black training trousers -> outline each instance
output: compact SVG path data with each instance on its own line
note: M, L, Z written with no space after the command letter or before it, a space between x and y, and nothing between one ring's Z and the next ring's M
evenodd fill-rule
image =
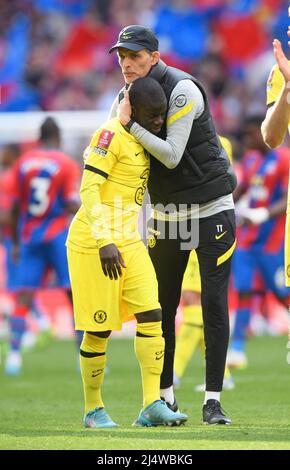
M196 250L199 262L201 278L201 299L203 315L206 352L206 391L221 391L222 389L226 357L229 337L228 298L228 285L230 274L231 257L235 242L235 217L234 210L227 210L209 217L198 219L192 229L200 236ZM149 241L149 253L156 272L159 288L159 299L162 309L162 324L165 341L165 352L163 372L161 378L161 388L169 388L173 383L173 369L175 346L175 321L176 311L180 301L182 283L190 252L190 247L184 249L184 240L179 236L175 237L176 228L169 233L170 226L177 222L162 222L152 219L148 223ZM186 224L187 230L191 221L179 222L179 226ZM183 232L177 228L177 232Z

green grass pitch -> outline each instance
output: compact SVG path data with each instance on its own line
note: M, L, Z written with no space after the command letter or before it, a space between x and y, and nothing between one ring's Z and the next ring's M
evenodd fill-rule
M43 449L162 450L227 449L290 449L290 367L287 363L287 337L262 337L250 339L248 348L250 364L246 370L235 372L236 390L222 393L222 405L233 419L232 426L217 426L209 427L201 424L201 411L203 395L193 392L193 386L203 381L203 365L199 353L195 356L186 372L181 389L176 393L180 407L190 418L185 426L178 428L132 428L131 424L137 416L141 407L141 389L138 365L134 355L133 339L112 339L109 345L108 356L109 373L105 378L103 394L107 409L112 418L119 423L120 427L112 430L86 430L82 427L83 401L80 375L76 370L77 355L74 343L70 341L64 342L53 342L46 350L35 350L25 354L25 364L22 376L18 378L6 378L1 367L0 434L0 449Z

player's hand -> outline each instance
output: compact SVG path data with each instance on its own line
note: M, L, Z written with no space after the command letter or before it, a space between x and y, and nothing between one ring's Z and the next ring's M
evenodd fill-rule
M278 39L274 39L273 44L273 49L276 61L281 72L284 78L286 84L290 82L290 65L288 60L283 51L281 43ZM288 27L288 37L290 37L290 27Z
M268 209L264 207L259 207L261 208L244 208L244 210L240 211L239 216L241 217L242 221L241 225L249 224L252 225L259 225L265 222L269 219L270 215Z
M116 245L112 243L101 248L100 247L99 253L103 271L106 277L108 275L111 280L115 279L116 280L122 276L122 267L125 268L125 264L121 254Z
M118 118L122 125L126 125L130 121L132 113L132 110L129 98L129 94L128 90L124 90L124 97L120 103L118 107L117 114Z

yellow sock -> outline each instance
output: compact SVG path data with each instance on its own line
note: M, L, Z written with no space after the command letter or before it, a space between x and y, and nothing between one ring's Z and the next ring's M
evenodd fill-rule
M230 370L228 366L225 366L224 378L228 379L232 377L231 376Z
M174 363L174 371L178 378L182 377L187 366L194 352L199 345L203 338L204 333L203 332L202 309L200 305L192 305L184 307L183 315L183 322L180 328L176 339L176 343Z
M164 359L164 339L162 336L161 322L150 322L146 323L137 323L137 329L135 339L135 353L140 365L142 379L143 395L143 409L153 402L160 399L160 377L162 372Z
M83 338L80 349L80 363L84 394L85 406L85 413L92 410L97 407L104 407L101 394L101 386L103 382L106 359L106 354L105 354L108 341L108 338L102 338L85 332Z
M195 326L203 326L202 306L199 304L196 305L189 305L184 307L183 310L183 323L187 323L191 324Z

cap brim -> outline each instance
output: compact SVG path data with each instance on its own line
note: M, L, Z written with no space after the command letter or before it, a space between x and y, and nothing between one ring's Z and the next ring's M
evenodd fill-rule
M145 47L140 45L141 44L136 44L125 42L127 43L117 43L109 50L109 54L110 53L115 50L119 48L123 48L128 49L134 51L139 51L145 49Z

